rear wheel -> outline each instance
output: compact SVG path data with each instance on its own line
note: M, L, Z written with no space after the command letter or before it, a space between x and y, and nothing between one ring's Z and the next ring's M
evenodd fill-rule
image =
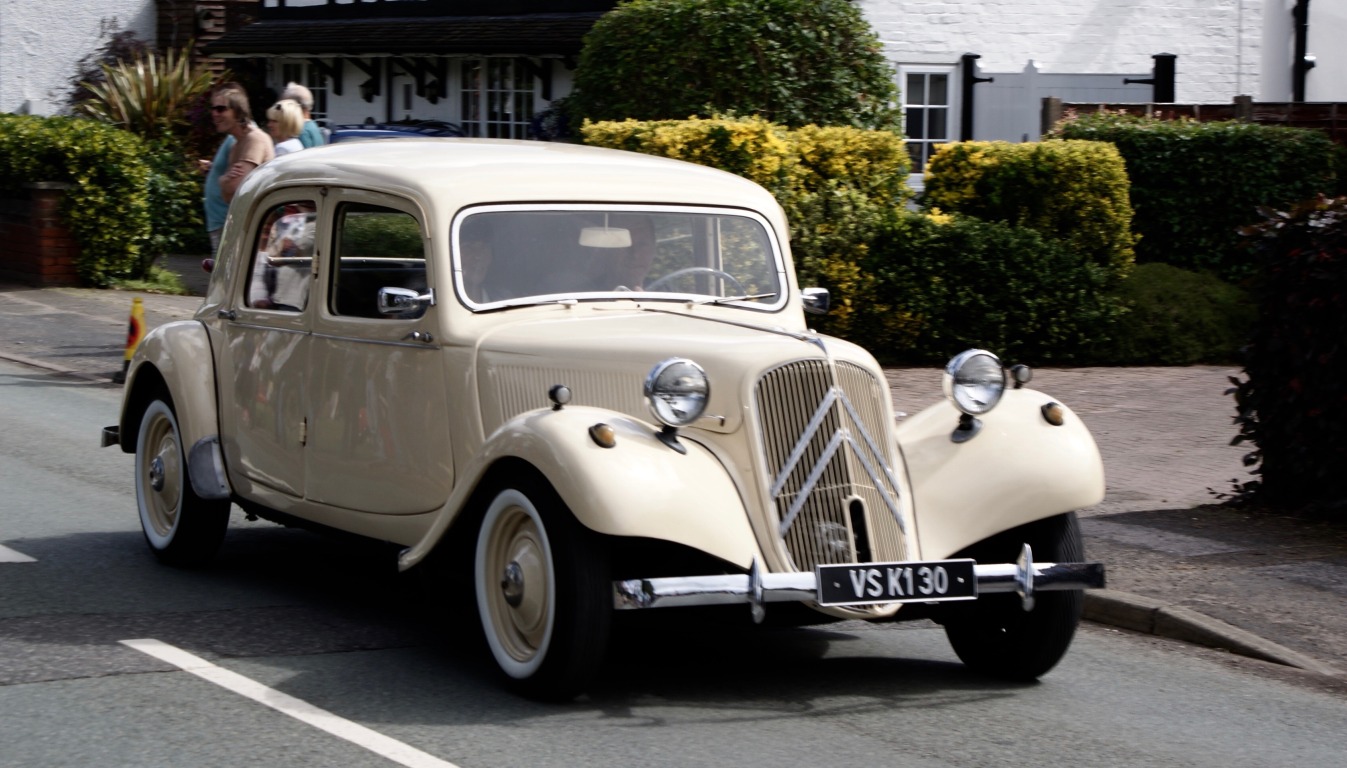
M474 578L478 610L488 647L497 664L516 690L531 697L554 700L571 698L580 692L602 663L611 624L611 586L606 552L597 536L577 522L554 491L540 483L526 487L509 487L498 492L488 506L477 535Z
M968 667L988 676L1017 681L1032 681L1049 671L1063 657L1071 642L1083 612L1083 592L1079 590L1037 592L1032 610L1024 611L1018 594L992 594L970 603L948 604L942 619L947 636L955 652ZM1003 563L1016 561L1023 543L1030 544L1036 562L1078 562L1084 560L1084 549L1076 514L1068 513L1018 527L981 542L962 554L974 558L980 563Z
M191 488L181 434L172 404L162 398L152 401L143 414L136 445L136 490L140 521L147 544L160 562L181 567L195 567L209 562L218 550L226 531L230 508L229 500L209 500L200 498Z

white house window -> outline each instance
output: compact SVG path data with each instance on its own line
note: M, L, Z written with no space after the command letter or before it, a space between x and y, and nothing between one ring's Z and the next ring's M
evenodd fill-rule
M327 102L328 90L325 77L314 67L305 62L283 62L281 66L281 82L276 90L282 91L287 83L294 82L307 86L313 95L314 103L311 117L322 126L327 123L328 108Z
M530 69L517 60L506 58L465 59L461 65L462 102L461 123L468 136L496 138L527 138L530 122L534 115L535 90L536 80Z
M907 148L912 159L912 173L921 173L938 145L953 141L954 67L900 67L903 79L904 123Z

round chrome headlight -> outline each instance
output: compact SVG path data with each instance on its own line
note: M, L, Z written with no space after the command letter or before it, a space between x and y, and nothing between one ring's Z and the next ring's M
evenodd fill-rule
M644 393L657 420L670 427L682 427L696 421L705 410L709 396L709 382L703 369L693 361L683 358L670 358L657 364L647 377L644 386Z
M946 367L943 379L944 392L961 412L971 415L980 415L988 412L998 403L1006 387L1006 378L1004 369L996 356L984 350L971 349L964 352L953 358Z

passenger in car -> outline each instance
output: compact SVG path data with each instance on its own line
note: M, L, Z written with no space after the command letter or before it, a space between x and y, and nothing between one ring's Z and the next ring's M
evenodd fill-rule
M500 289L490 290L485 283L493 261L493 251L491 225L480 217L474 217L466 220L460 231L459 239L461 246L460 263L465 294L471 301L486 302L505 298Z
M656 243L653 224L649 216L643 215L614 217L617 226L625 226L630 232L631 244L628 248L614 250L610 278L612 285L620 289L642 290L645 279L653 263L656 253Z

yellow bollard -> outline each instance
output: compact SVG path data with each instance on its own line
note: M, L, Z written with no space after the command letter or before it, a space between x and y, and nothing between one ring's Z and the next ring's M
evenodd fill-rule
M122 370L113 376L113 382L124 384L129 367L129 363L145 334L145 326L143 302L142 298L136 297L133 302L128 328L127 339Z

